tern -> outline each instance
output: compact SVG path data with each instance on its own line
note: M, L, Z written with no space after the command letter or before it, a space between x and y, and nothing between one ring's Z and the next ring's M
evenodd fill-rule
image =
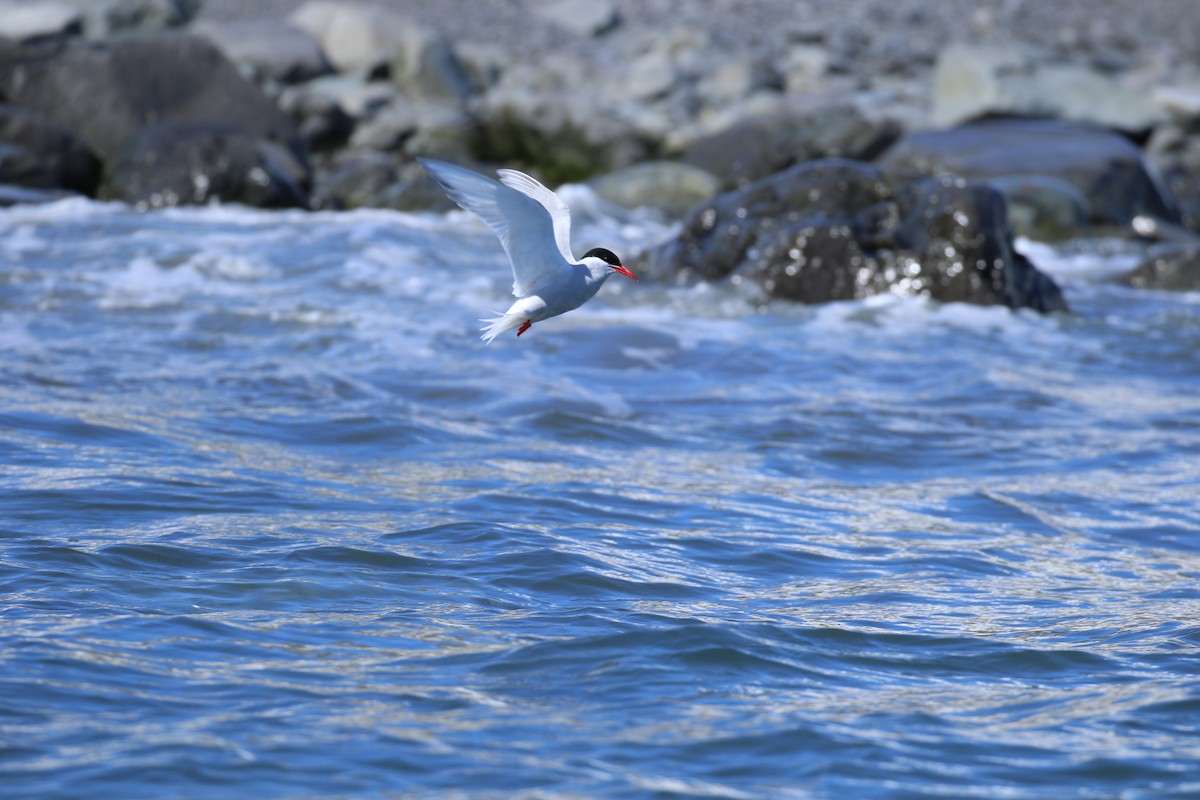
M513 294L518 299L499 317L479 320L484 323L482 338L486 344L503 332L516 327L518 338L534 323L571 311L591 299L608 278L618 273L634 280L639 280L612 251L596 247L577 260L572 254L569 243L570 213L568 206L553 192L528 175L512 169L498 169L499 182L481 174L443 161L419 158L421 165L455 203L481 218L494 231L507 255L514 275Z

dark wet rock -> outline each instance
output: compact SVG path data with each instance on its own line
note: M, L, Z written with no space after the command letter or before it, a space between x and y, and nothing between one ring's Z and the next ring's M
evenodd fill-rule
M1146 89L1081 63L1052 60L1029 49L953 44L940 53L935 72L932 118L935 125L948 126L991 116L1049 117L1086 123L1133 133L1144 133L1165 120L1165 112Z
M699 206L689 214L677 239L653 257L649 273L663 279L694 276L708 280L735 279L759 284L768 296L808 303L855 299L886 292L928 296L941 301L1033 308L1044 312L1067 309L1059 288L1012 248L1003 195L989 185L953 178L922 178L908 182L893 182L871 165L842 159L805 163Z
M792 165L824 157L839 157L870 160L884 151L900 134L899 126L891 120L870 118L852 103L834 99L816 98L780 103L769 111L737 120L723 130L697 139L689 145L683 157L685 162L717 175L726 187L739 187L768 176Z
M1137 268L1124 278L1123 282L1132 287L1150 289L1176 291L1200 291L1200 242L1189 245L1170 244L1154 248Z
M102 159L112 155L143 126L163 122L198 122L235 127L251 138L274 140L291 148L301 159L304 155L294 123L208 41L190 34L171 33L145 37L121 37L101 46L70 49L52 58L0 63L0 93L13 103L33 110L79 135Z
M1067 311L1067 306L1059 286L1014 249L1004 195L989 184L956 178L933 178L900 187L900 207L903 221L895 239L901 247L890 258L892 270L884 270L890 288L897 279L902 287L920 281L919 289L937 300L1031 308L1040 312ZM920 273L915 277L910 274L919 265Z
M33 188L49 188L55 185L49 168L36 154L24 146L0 140L0 183Z
M219 48L225 56L235 64L246 66L259 78L286 84L292 84L310 80L333 71L316 38L295 26L273 20L258 20L221 24L209 23L193 25L191 31L206 38Z
M1032 220L1029 228L1017 231L1034 235L1041 224L1040 201L1056 207L1069 203L1069 195L1050 201L1043 190L1034 204L1023 206L1022 188L1071 187L1083 201L1087 219L1093 224L1127 228L1135 217L1144 214L1178 222L1179 214L1173 199L1151 175L1138 147L1121 135L1087 125L1043 120L996 119L969 124L948 130L919 131L902 137L878 162L884 170L897 174L956 175L978 180L1004 179L996 184L1007 192L1013 205L1021 208L1014 221Z
M150 208L223 202L267 208L304 207L308 206L304 168L287 149L273 142L253 136L234 126L210 123L173 122L145 127L107 163L100 196Z
M100 176L100 163L85 144L71 132L31 111L13 106L0 104L0 145L20 148L39 163L37 169L25 179L14 179L9 158L0 158L0 173L5 173L0 181L41 188L59 187L87 195L94 192Z
M355 120L343 108L336 98L326 93L310 90L304 87L292 87L280 94L278 100L280 108L291 116L298 128L299 136L309 150L315 152L329 151L342 146L348 141L355 128Z
M713 175L697 167L669 161L651 161L620 169L593 179L588 183L602 199L625 208L647 207L659 210L670 217L681 218L687 211L717 195L721 188L721 182Z

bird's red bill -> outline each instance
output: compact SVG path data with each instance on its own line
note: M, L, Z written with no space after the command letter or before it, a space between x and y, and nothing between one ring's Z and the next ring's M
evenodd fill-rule
M612 270L636 281L639 280L635 274L626 267L621 265L616 266L611 266Z

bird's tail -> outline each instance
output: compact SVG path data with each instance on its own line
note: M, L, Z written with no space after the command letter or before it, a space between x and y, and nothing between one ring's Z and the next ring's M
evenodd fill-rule
M485 343L489 343L500 334L508 330L518 327L524 321L524 317L519 315L505 314L497 317L482 319L480 321L488 324L479 329L483 331L481 338Z

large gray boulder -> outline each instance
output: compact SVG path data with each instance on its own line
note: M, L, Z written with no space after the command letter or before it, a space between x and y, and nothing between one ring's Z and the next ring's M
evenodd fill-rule
M240 73L209 40L185 33L168 33L144 37L122 37L101 45L68 49L50 58L3 61L0 65L0 93L14 104L30 109L75 133L102 159L110 156L144 126L164 122L202 122L232 126L253 137L280 142L303 158L303 151L294 122Z
M414 23L405 16L385 7L359 2L334 2L330 0L310 0L291 15L289 22L317 39L329 60L340 73L388 74L409 99L415 102L464 103L473 91L472 81L451 44L438 34Z
M683 161L717 175L728 188L744 186L796 164L820 158L837 157L871 161L900 136L899 126L891 119L870 117L853 103L839 98L815 96L793 99L773 104L769 110L737 119L725 128L697 139L688 146L683 156Z
M1127 228L1138 215L1147 215L1177 222L1180 215L1171 196L1149 171L1138 147L1119 134L1087 125L1045 120L999 119L973 123L948 130L927 130L904 135L877 163L886 171L897 174L952 175L993 182L1029 220L1029 228L1018 232L1036 236L1040 222L1038 204L1061 206L1082 203L1081 212L1091 224ZM1034 200L1023 199L1022 192L1033 193Z
M953 44L941 52L935 70L932 121L935 126L951 126L981 118L1000 115L1054 118L1087 123L1133 133L1143 133L1166 119L1165 112L1145 86L1135 85L1130 79L1104 73L1083 64L1054 61L1025 48Z
M404 48L406 41L411 34L412 25L407 18L386 8L361 2L341 2L333 0L310 0L288 17L291 24L307 32L318 40L327 58L339 72L370 72L382 67Z
M234 63L248 68L260 78L286 84L303 82L332 72L333 68L325 56L317 39L309 33L291 25L273 20L251 20L223 23L206 22L192 26L192 32L205 37L221 50L224 55Z
M692 276L712 281L737 276L761 286L767 296L809 303L856 299L887 292L925 296L942 301L1032 308L1046 312L1067 309L1059 287L1013 249L1003 195L985 184L953 178L890 182L881 171L865 163L842 160L824 160L800 165L699 206L689 214L678 237L650 258L649 274L664 280Z
M635 119L641 106L622 102L604 91L580 92L579 86L597 86L601 79L574 58L552 57L538 65L518 64L507 70L474 108L480 126L475 152L481 160L496 163L517 163L532 166L551 184L573 181L643 161L654 155L655 144L640 133Z

